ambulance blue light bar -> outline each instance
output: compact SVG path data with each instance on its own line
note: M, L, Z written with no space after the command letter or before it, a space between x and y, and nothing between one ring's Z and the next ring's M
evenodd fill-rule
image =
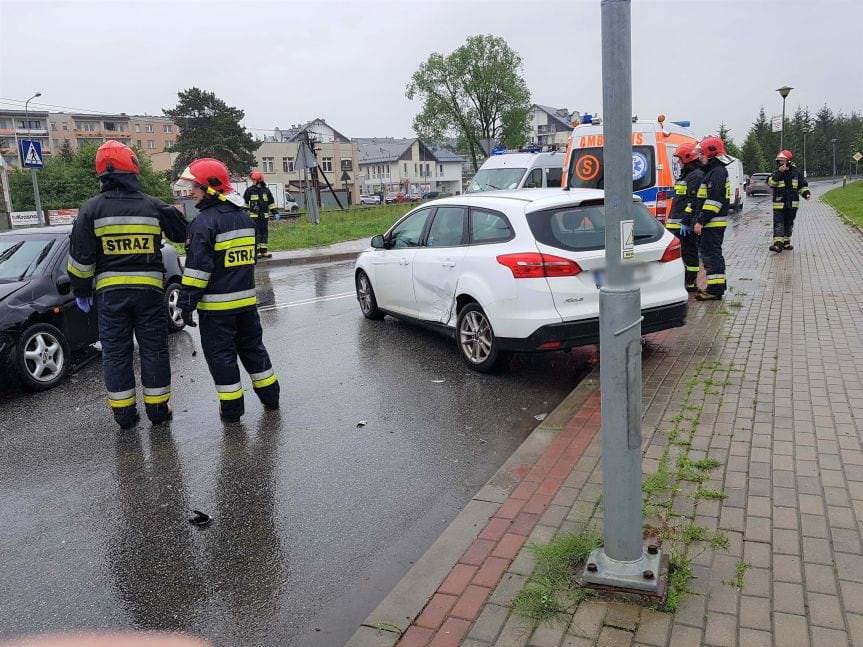
M691 122L688 120L685 120L681 121L676 121L670 122L681 127L688 128L691 126Z

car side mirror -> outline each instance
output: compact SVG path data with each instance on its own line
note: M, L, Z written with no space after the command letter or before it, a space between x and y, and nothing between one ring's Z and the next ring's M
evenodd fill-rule
M57 289L59 294L64 295L69 294L71 287L71 280L69 276L65 274L58 277L56 284Z
M384 237L381 235L375 235L371 240L371 247L375 249L386 249L386 243Z

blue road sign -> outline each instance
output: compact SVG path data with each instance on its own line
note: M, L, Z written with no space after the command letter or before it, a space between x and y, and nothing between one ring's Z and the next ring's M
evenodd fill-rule
M40 169L44 167L41 148L41 143L36 140L27 140L25 139L20 141L23 164L25 168Z

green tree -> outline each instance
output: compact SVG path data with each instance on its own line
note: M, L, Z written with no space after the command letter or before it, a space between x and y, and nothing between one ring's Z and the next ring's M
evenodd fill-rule
M744 143L741 152L740 158L743 164L744 172L749 174L771 170L769 166L757 137L751 129Z
M194 87L178 93L179 101L174 108L162 111L179 126L179 134L171 150L179 154L172 168L177 176L194 158L211 157L224 162L233 175L244 176L255 166L255 152L260 144L240 123L244 116L244 111L228 105L213 93Z
M725 144L727 154L736 158L741 158L741 151L730 136L730 131L724 121L719 126L718 136L722 139Z
M414 119L413 127L420 136L439 141L448 135L456 137L470 156L474 169L478 169L483 140L489 140L510 147L515 147L524 143L528 130L530 94L522 75L522 58L500 37L489 35L470 36L465 43L448 55L433 52L413 75L406 89L406 97L412 100L416 98L422 102L422 110Z
M88 145L82 147L79 151L65 155L46 156L44 168L38 172L41 201L44 209L79 208L83 202L99 193L99 181L95 174L95 165L96 145ZM140 150L135 150L141 169L140 177L141 191L170 202L172 196L170 184L165 174L154 171L151 162ZM10 192L14 210L19 211L35 210L35 206L30 171L17 169L9 172Z

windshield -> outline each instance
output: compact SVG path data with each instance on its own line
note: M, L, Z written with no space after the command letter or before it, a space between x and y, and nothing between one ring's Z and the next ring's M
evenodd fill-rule
M49 253L56 241L53 237L44 239L25 237L5 236L0 239L0 281L5 283L19 281L42 272L47 264Z
M591 188L604 189L603 154L603 148L599 147L576 149L573 152L568 171L568 182L570 188ZM653 146L633 146L632 151L632 162L633 192L638 191L652 187L655 183L655 158Z
M558 208L531 213L527 215L528 224L537 241L561 249L572 251L585 251L603 249L605 244L605 219L604 206L600 205ZM649 213L644 205L639 202L633 204L635 245L657 241L662 236L663 228L653 216Z
M517 189L520 182L526 170L525 168L513 168L484 169L480 169L472 179L466 191L466 193L494 190Z

